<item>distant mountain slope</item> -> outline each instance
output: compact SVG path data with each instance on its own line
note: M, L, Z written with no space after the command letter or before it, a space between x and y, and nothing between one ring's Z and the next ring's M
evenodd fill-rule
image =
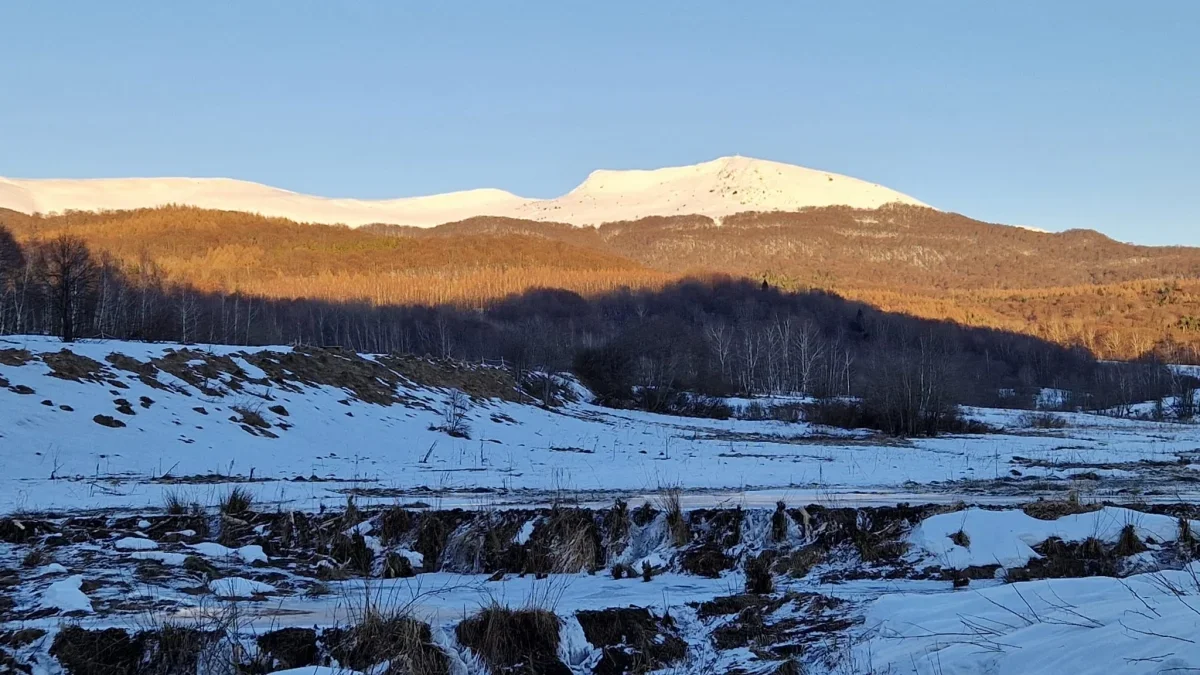
M238 211L313 223L359 225L380 222L426 226L488 213L507 213L526 200L501 190L483 189L404 199L382 200L331 199L292 192L256 183L222 178L123 178L119 179L88 179L0 180L0 206L24 213L78 211L127 210L176 204L211 209Z
M776 162L740 157L727 157L695 165L643 171L595 171L575 189L560 198L544 200L526 199L498 189L480 189L421 197L381 200L333 199L301 194L251 182L220 178L29 179L0 179L0 207L24 213L138 209L174 204L253 213L305 222L358 226L374 223L427 227L477 216L501 216L588 225L654 216L699 215L717 218L744 211L787 211L834 205L873 208L892 202L921 205L919 201L884 187L845 176Z
M557 199L525 202L507 216L589 225L659 216L700 215L715 219L746 211L773 212L839 205L871 209L890 203L924 205L916 199L882 186L849 177L787 164L743 157L726 157L695 165L644 171L595 171L577 188Z

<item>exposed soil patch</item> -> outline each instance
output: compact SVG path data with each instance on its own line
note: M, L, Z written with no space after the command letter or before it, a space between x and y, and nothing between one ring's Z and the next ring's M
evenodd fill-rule
M507 369L470 366L452 360L433 360L404 355L380 356L381 362L411 382L419 385L460 390L474 398L497 398L509 401L520 401L529 400Z
M94 382L106 382L111 379L111 375L103 364L92 359L64 349L56 353L45 353L41 355L41 360L50 367L52 377L79 382L85 381Z
M99 414L93 417L93 421L99 425L111 428L122 428L126 426L124 422L116 419L108 415Z
M315 630L307 628L285 628L260 635L256 641L260 651L263 664L274 670L284 670L319 664L318 636Z
M673 620L669 616L659 617L644 608L629 607L577 612L576 616L589 643L602 650L602 657L592 671L597 675L641 674L668 667L683 660L687 653L687 644L678 634Z
M6 348L7 349L0 349L0 365L11 366L22 366L34 359L33 355L27 350Z
M114 352L106 356L106 361L114 368L136 374L140 382L155 389L165 390L169 388L159 381L156 376L159 370L153 364L147 363L126 355Z

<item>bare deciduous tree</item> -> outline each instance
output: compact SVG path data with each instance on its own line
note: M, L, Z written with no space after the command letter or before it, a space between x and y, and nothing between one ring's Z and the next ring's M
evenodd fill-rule
M68 235L61 235L41 245L38 250L39 271L56 318L59 336L66 342L72 342L76 337L77 320L96 284L98 269L84 241L80 238Z

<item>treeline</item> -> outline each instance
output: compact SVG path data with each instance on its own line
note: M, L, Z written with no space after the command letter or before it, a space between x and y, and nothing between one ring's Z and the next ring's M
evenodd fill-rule
M563 290L535 290L470 309L453 306L379 306L363 303L268 299L236 293L206 292L167 281L151 261L130 266L92 255L84 241L66 234L23 247L0 229L0 332L54 334L62 337L218 343L239 345L296 344L342 347L362 352L401 353L501 362L521 373L572 369L608 403L665 411L692 404L691 393L707 395L800 393L825 398L848 396L885 403L889 430L918 434L957 404L1032 407L1044 388L1067 390L1079 406L1102 409L1163 397L1176 385L1166 369L1153 364L1104 365L1082 348L1065 347L1024 335L888 313L823 292L788 293L764 284L724 277L684 280L657 290L621 290L586 298Z

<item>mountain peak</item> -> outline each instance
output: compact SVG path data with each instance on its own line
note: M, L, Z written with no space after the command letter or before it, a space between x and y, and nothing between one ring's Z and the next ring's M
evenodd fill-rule
M532 218L561 220L578 224L592 224L615 220L634 220L642 217L698 214L718 218L744 211L796 211L804 208L839 205L871 209L893 202L923 206L922 202L879 185L842 175L773 161L734 155L696 164L647 170L600 170L592 172L584 182L565 196L548 202L530 202L522 207Z

